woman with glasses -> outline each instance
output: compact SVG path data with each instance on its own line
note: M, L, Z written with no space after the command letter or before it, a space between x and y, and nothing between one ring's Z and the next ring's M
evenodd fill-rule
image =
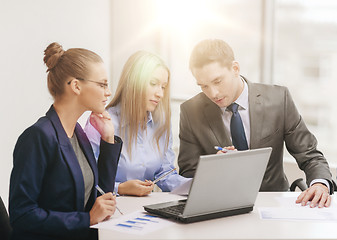
M115 131L123 140L124 144L119 163L116 177L115 190L121 195L132 195L141 196L148 195L152 191L154 186L153 181L174 169L173 165L175 157L172 147L171 123L170 119L171 115L170 104L170 73L168 68L162 60L157 56L148 52L140 51L134 54L129 58L124 66L117 88L116 93L114 97L107 107L108 112L111 116L111 121L115 127ZM156 183L163 191L170 191L188 180L174 171ZM85 130L92 145L96 156L99 154L100 136L99 132L88 122L84 130Z
M96 224L113 215L116 207L115 195L113 196L115 176L122 144L120 139L114 136L115 131L109 115L105 110L105 104L111 93L107 87L107 74L101 58L93 52L85 49L73 48L66 51L57 43L52 43L45 50L44 61L48 69L48 89L55 100L47 113L34 124L23 132L17 141L14 151L14 162L10 182L9 210L11 223L13 230L12 239L97 239L97 231L90 230L90 225ZM85 111L92 111L92 121L93 125L101 135L100 152L97 164L88 139L77 121ZM100 186L107 193L97 198L96 184Z

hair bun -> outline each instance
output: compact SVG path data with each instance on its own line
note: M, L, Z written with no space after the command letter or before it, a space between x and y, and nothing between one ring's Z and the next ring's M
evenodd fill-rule
M54 68L59 61L61 57L64 53L63 47L58 43L57 42L53 42L45 49L44 54L45 55L43 60L47 67L48 67L47 72Z

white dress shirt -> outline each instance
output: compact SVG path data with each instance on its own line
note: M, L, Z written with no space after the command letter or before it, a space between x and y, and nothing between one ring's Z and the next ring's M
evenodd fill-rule
M250 124L249 111L248 90L248 86L246 82L241 78L243 82L244 86L243 90L241 94L235 102L235 103L239 104L238 111L241 117L246 137L248 148L250 147ZM222 114L224 125L226 130L230 133L230 123L232 115L232 112L226 107L222 108L221 107L223 114L223 116Z

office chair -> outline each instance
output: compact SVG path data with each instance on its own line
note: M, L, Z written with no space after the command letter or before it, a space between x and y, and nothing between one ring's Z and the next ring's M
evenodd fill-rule
M335 181L333 180L332 179L332 183L333 185L334 191L337 191L337 185Z
M290 187L290 191L294 192L297 186L301 191L303 191L307 189L307 186L305 182L302 178L298 178L300 179L297 179L292 183ZM335 181L333 180L332 179L332 183L333 185L334 191L337 191L337 185Z
M5 206L3 202L1 196L0 198L0 239L7 240L9 240L11 231L12 230L10 225L9 218L6 207Z
M297 186L301 191L307 190L306 189L308 188L307 185L303 179L304 178L299 178L297 179L292 183L290 187L290 191L294 192Z

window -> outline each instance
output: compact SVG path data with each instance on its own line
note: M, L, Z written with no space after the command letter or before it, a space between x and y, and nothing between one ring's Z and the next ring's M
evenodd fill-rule
M319 1L309 0L276 0L274 7L275 13L274 20L273 40L274 44L273 67L272 77L273 83L287 86L290 91L298 109L305 121L310 131L313 132L317 139L319 144L318 148L323 152L330 164L337 164L337 129L336 119L337 115L336 95L337 87L337 2L330 0L323 0Z

